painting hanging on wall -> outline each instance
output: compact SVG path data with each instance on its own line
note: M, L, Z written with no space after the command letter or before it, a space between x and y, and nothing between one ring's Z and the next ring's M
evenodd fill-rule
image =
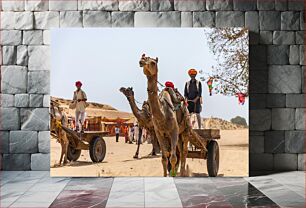
M51 176L83 177L140 176L173 177L177 176L194 177L205 177L248 176L248 149L249 79L248 30L243 28L110 28L68 28L64 29L51 29L51 57L50 144L51 151L50 169Z

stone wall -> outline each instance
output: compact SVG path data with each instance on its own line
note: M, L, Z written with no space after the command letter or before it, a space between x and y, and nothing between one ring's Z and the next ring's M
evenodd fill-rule
M304 5L303 0L174 0L71 0L64 1L56 0L13 0L11 1L2 1L1 24L1 44L2 48L1 79L1 120L0 129L2 166L4 170L49 170L49 117L48 113L50 86L49 80L50 72L50 28L69 27L243 27L248 27L250 32L250 175L272 171L297 170L304 170L304 136L305 132L304 115L304 26Z

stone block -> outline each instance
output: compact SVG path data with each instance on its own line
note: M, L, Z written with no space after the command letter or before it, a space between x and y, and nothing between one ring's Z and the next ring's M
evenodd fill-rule
M2 30L1 33L1 44L4 45L20 45L22 42L22 38L21 31L17 30Z
M3 154L3 170L18 171L23 171L30 170L31 168L31 155L29 154Z
M181 27L193 27L193 13L191 12L181 12Z
M259 19L258 12L254 11L248 11L250 12L245 12L245 27L246 27L250 30L248 31L257 32L259 31Z
M48 71L33 71L28 73L28 93L49 94L50 92L50 72Z
M262 109L260 110L251 110L249 111L250 119L250 130L255 131L262 131L269 130L271 127L271 110L267 109Z
M43 30L43 44L46 45L50 45L51 41L50 32L50 30Z
M252 94L254 93L250 94L249 99L249 109L253 110L260 109L265 109L266 107L266 94Z
M17 62L16 60L17 65L25 66L28 65L28 51L27 46L23 45L19 45L18 47L17 45Z
M109 22L111 18L112 23L112 27L134 27L134 12L112 12L111 17L109 18Z
M296 33L295 31L296 37L296 44L298 44L303 45L304 43L304 31L297 31Z
M9 153L9 133L10 135L9 131L0 131L0 152L1 154L5 153Z
M111 27L112 23L112 17L110 12L100 11L84 11L83 14L83 23L84 27ZM118 14L117 15L118 17Z
M288 11L286 12L282 12L281 15L281 30L299 30L300 28L300 13L298 12L292 12Z
M254 67L259 68L266 67L267 65L267 46L261 45L251 45L249 48L249 59L250 67Z
M302 76L301 69L299 66L289 65L278 66L274 65L269 68L269 92L272 93L300 93L302 84L301 85Z
M293 0L288 0L288 10L299 11L303 11L304 9L304 0L297 0L291 1Z
M29 107L43 107L43 101L44 95L38 94L30 94L30 100L29 104L30 103Z
M25 10L28 11L47 11L49 8L49 0L26 0L25 3Z
M24 11L25 9L25 4L24 0L20 0L18 1L3 1L2 4L2 10L5 11Z
M50 95L44 95L43 102L43 107L50 107Z
M151 3L151 11L172 11L174 8L174 0L161 0L155 1L157 0L152 0L150 1Z
M16 64L17 54L16 46L3 46L2 49L2 61L3 65L14 65Z
M295 129L300 130L305 130L305 109L303 108L296 108L295 117Z
M47 11L45 12L34 12L34 17L35 23L34 25L35 29L43 29L58 28L60 20L59 22L60 17L59 12L55 11Z
M288 8L288 4L287 0L275 0L275 10L282 11L286 11Z
M215 14L214 12L210 12L206 11L208 12L193 12L193 27L214 27L215 25Z
M83 27L82 18L82 12L80 11L62 11L64 12L60 12L60 27Z
M273 36L273 44L282 45L286 45L295 44L295 33L291 31L274 31Z
M81 10L87 10L104 11L117 11L119 8L119 4L118 0L107 1L103 0L90 1L86 0L79 0L78 3L78 9Z
M259 11L259 20L260 30L272 31L276 30L280 30L281 28L281 16L280 12L276 11Z
M305 30L305 15L304 17L305 13L306 12L300 12L300 28L301 30Z
M275 154L274 157L274 170L281 171L293 171L297 170L298 163L297 158L298 155L296 154L290 154L284 153L286 154Z
M256 10L257 8L257 2L253 0L243 0L245 1L237 0L233 0L233 4L234 10L243 11L247 11Z
M268 72L266 71L250 71L249 89L250 93L267 93L268 91Z
M293 65L294 64L299 64L300 60L300 56L299 51L300 53L299 45L291 45L289 49L289 63Z
M31 157L31 170L38 171L49 171L50 169L50 154L44 154L38 153L36 154L32 154Z
M285 131L267 131L266 133L265 131L264 145L265 153L284 153L285 151Z
M0 15L1 15L1 29L11 30L15 28L15 19L11 17L14 17L14 12L4 12L2 11Z
M263 153L250 153L249 164L249 169L254 171L265 170L265 171L269 170L273 170L273 154Z
M306 167L305 163L306 159L305 161L306 155L306 154L298 154L298 171L305 171L305 167Z
M204 11L205 9L205 0L194 0L190 1L174 0L174 10L181 11Z
M224 11L229 10L233 10L233 1L231 0L206 0L206 9L208 10L217 11L219 10Z
M30 30L28 31L24 31L23 34L23 44L28 45L39 45L43 44L43 35L41 30Z
M252 136L264 136L264 132L262 131L249 131L249 135Z
M16 12L14 13L15 23L15 29L24 30L29 30L33 29L34 25L34 20L33 13L31 12Z
M10 94L0 94L0 106L3 107L14 107L14 95Z
M305 67L303 65L302 68L302 77L301 75L302 83L302 93L305 93L306 92L306 88L305 90L306 86L305 88L304 83L306 79Z
M284 94L269 94L267 97L267 107L272 108L281 108L286 106L286 95Z
M305 107L305 105L304 94L286 94L286 107L291 108L301 108Z
M252 153L263 153L264 151L264 137L262 136L250 136L249 139L249 152Z
M275 8L275 2L272 0L265 1L261 0L257 0L257 9L260 10L266 10L264 11L274 10Z
M272 111L272 130L294 130L295 116L295 109L285 108L273 108Z
M305 56L305 51L304 47L306 47L304 45L300 45L300 53L299 51L300 57L300 65L306 65L305 62L305 58L304 60Z
M267 46L267 63L271 65L284 65L289 63L289 46L287 45L271 45Z
M25 93L27 88L27 71L26 67L19 66L15 66L11 65L13 66L2 66L1 69L1 81L2 93L8 94Z
M33 109L22 109L20 115L21 113L21 119L22 123L21 124L21 128L22 130L31 131L48 131L49 129L49 109L47 108L37 108Z
M28 50L29 58L28 67L29 71L38 71L36 70L42 71L46 70L49 71L50 69L50 47L48 46L28 46Z
M149 11L150 9L150 0L119 0L119 10L122 11Z
M181 24L180 19L180 12L176 12L175 11L171 12L136 12L135 15L134 23L135 27L180 27Z
M16 130L20 129L20 121L19 110L16 108L0 108L1 117L2 121L6 121L0 123L0 130Z
M38 135L36 131L11 131L10 134L10 141L9 145L10 149L10 153L34 153L38 152Z
M42 131L38 133L38 148L40 153L50 153L50 131Z
M304 153L305 147L305 140L304 142L305 136L305 132L303 131L286 131L285 134L285 152L288 153Z
M236 12L230 11L217 11L216 14L216 27L244 27L245 23L245 20L244 13L239 11L234 11Z
M15 97L15 107L28 107L29 105L29 95L27 94L16 94Z
M60 11L73 10L77 10L78 8L78 1L76 0L62 1L58 1L50 0L49 3L49 10L52 11L50 10Z

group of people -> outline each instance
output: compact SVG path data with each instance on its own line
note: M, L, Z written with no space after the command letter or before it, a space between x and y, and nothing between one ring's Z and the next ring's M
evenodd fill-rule
M140 133L138 124L137 123L132 126L129 127L127 126L123 128L124 133L125 143L127 143L132 144L133 142L137 142L135 143L138 144L138 139L135 138L139 138L139 133ZM146 130L143 130L142 133L140 142L142 143L148 140L149 135L147 134ZM115 128L115 132L116 142L119 142L119 138L121 133L120 127L117 125Z
M188 104L187 108L191 115L195 115L197 120L198 128L201 128L201 118L200 114L202 110L203 99L202 98L202 86L200 81L196 79L197 74L197 70L193 69L189 69L188 73L191 79L185 83L184 94L185 99ZM77 81L75 84L76 88L76 91L74 91L72 104L70 104L70 108L75 108L75 121L76 131L82 132L84 131L85 113L86 107L88 106L86 93L81 89L82 85L81 81ZM116 142L119 138L120 130L118 126L115 128L116 138ZM166 87L170 87L174 89L174 85L171 81L166 82Z

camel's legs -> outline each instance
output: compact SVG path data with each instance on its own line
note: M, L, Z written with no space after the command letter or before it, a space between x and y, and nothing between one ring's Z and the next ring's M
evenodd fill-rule
M170 156L171 170L172 176L175 176L176 172L175 174L177 160L176 151L177 144L178 140L178 134L177 132L173 132L171 136L171 149Z
M63 147L65 156L64 157L64 163L65 165L68 161L67 159L68 145L69 143L66 141L64 141L64 143Z
M137 142L138 140L137 148L136 152L133 158L138 158L140 145L141 141L142 133L143 128L140 128L139 126L139 133L138 138Z
M184 135L181 135L182 139L181 146L182 144L182 150L180 151L181 159L181 176L187 176L185 175L186 173L186 160L188 152L188 136L186 134L182 134Z
M183 157L183 142L182 135L179 135L178 146L179 152L182 159ZM180 172L180 176L183 176L184 174L184 170L182 169L183 165L183 163L182 165L183 161L181 158L181 165Z
M166 151L162 151L162 161L164 177L167 177L167 169L168 159L167 152Z
M154 132L150 134L152 137L152 155L156 155L156 154L160 153L160 147L158 141Z
M59 164L59 166L61 166L64 153L64 146L63 141L59 142L61 143L61 154Z

